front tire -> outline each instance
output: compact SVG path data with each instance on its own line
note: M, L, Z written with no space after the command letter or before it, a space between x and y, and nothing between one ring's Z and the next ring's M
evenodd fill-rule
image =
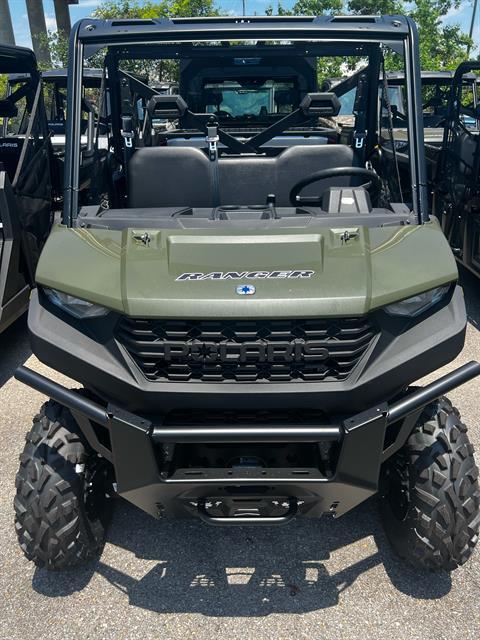
M97 556L103 547L106 529L111 513L111 470L109 464L88 447L70 411L50 400L42 408L40 414L35 417L31 431L27 434L25 448L20 457L20 467L16 477L15 524L20 545L28 559L34 561L37 566L53 570L61 570L78 565Z
M442 398L425 410L404 447L389 459L382 470L380 486L381 513L387 535L395 551L410 564L418 568L434 570L452 570L465 563L472 553L478 538L480 523L480 492L478 482L478 471L473 456L473 447L468 439L466 426L461 422L459 413L446 398Z

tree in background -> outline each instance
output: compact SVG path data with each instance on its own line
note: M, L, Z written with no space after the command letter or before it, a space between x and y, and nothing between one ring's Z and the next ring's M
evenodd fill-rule
M288 11L280 1L266 8L266 15L314 15L346 13L363 14L393 14L410 15L417 23L420 35L420 55L422 68L434 70L453 69L466 58L469 41L468 35L457 26L443 25L442 18L449 11L459 6L461 0L416 0L412 2L405 0L297 0ZM94 12L94 16L100 18L141 18L203 16L219 15L220 11L213 0L168 0L140 2L140 0L105 0ZM49 35L49 43L55 66L66 66L68 55L68 45L63 35L54 33ZM332 76L346 70L344 65L341 69L339 62L331 61L320 75ZM160 79L174 79L167 77L169 65L165 64Z
M124 18L136 18L147 19L163 17L197 17L218 15L218 11L215 6L214 0L162 0L158 2L151 1L141 2L137 0L104 0L100 6L92 13L93 17L103 19ZM56 67L65 67L68 62L68 40L62 33L52 32L47 36L53 61ZM165 72L161 74L161 79L169 80L167 69L169 65L164 63ZM89 62L93 66L100 64L96 58Z
M442 23L442 18L451 10L459 7L461 0L415 0L415 2L406 2L402 0L348 0L348 10L353 13L367 15L378 14L407 15L412 17L415 21L419 31L421 68L425 70L434 70L455 69L459 63L466 59L469 40L468 35L462 32L459 26L447 26Z
M105 0L93 13L94 17L106 19L117 18L142 18L146 19L150 18L167 17L198 17L214 15L219 15L214 5L214 0L163 0L159 2L148 1L140 3L138 0Z
M343 6L344 4L342 0L297 0L293 5L291 10L285 9L280 0L279 1L275 12L273 5L266 6L265 14L270 16L275 14L276 15L330 15L342 13Z
M467 34L463 32L458 25L448 26L443 24L442 18L451 10L459 7L461 0L416 0L412 2L403 0L336 0L297 0L293 5L291 10L286 10L280 2L275 12L272 4L266 10L267 15L313 15L351 13L365 15L408 15L414 19L419 29L421 67L426 70L434 70L455 69L467 56L467 48L470 40Z
M450 26L443 25L441 19L450 9L457 8L460 3L458 0L417 0L410 14L417 24L419 31L421 68L439 70L446 69L455 69L459 63L466 59L468 45L470 40L467 34L462 32L458 25Z

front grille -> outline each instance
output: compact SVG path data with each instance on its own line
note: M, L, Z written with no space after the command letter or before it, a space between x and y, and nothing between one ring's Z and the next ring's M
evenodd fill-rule
M156 320L123 318L118 325L116 337L127 350L146 378L152 381L194 381L213 382L236 381L240 382L261 381L279 382L302 381L339 381L347 378L374 338L376 330L367 318L331 319L305 319L252 321L248 320Z

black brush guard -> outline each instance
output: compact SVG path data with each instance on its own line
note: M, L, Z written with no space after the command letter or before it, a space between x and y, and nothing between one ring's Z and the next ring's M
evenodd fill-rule
M118 493L153 516L172 515L179 517L194 513L211 524L266 525L287 523L298 514L318 517L325 512L340 516L377 492L381 464L403 446L423 409L442 395L480 375L480 364L473 360L424 387L411 390L401 399L390 405L384 403L344 420L339 424L317 425L294 424L189 426L185 425L162 426L111 405L105 408L74 391L70 390L23 366L18 368L15 375L17 379L70 409L92 448L114 464ZM159 463L158 445L198 443L300 443L338 443L338 457L334 473L327 477L317 468L240 467L236 468L176 468L165 473ZM275 505L273 511L267 505Z

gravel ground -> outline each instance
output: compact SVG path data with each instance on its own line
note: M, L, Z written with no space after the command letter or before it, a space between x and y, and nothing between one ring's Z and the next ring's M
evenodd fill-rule
M0 337L0 432L2 439L0 487L0 639L82 638L121 639L133 638L196 639L209 638L342 639L386 638L415 640L480 638L480 550L466 565L453 573L425 574L408 569L392 555L377 516L375 500L371 500L338 521L298 521L284 528L215 529L198 522L160 523L119 499L104 553L96 563L75 572L53 574L37 569L24 558L15 540L12 505L15 475L24 435L44 398L11 378L14 368L23 362L40 371L46 369L31 355L23 319ZM452 367L480 356L480 285L471 275L463 274L470 321L465 349ZM480 426L478 422L478 380L450 394L470 428L470 436L480 452Z

